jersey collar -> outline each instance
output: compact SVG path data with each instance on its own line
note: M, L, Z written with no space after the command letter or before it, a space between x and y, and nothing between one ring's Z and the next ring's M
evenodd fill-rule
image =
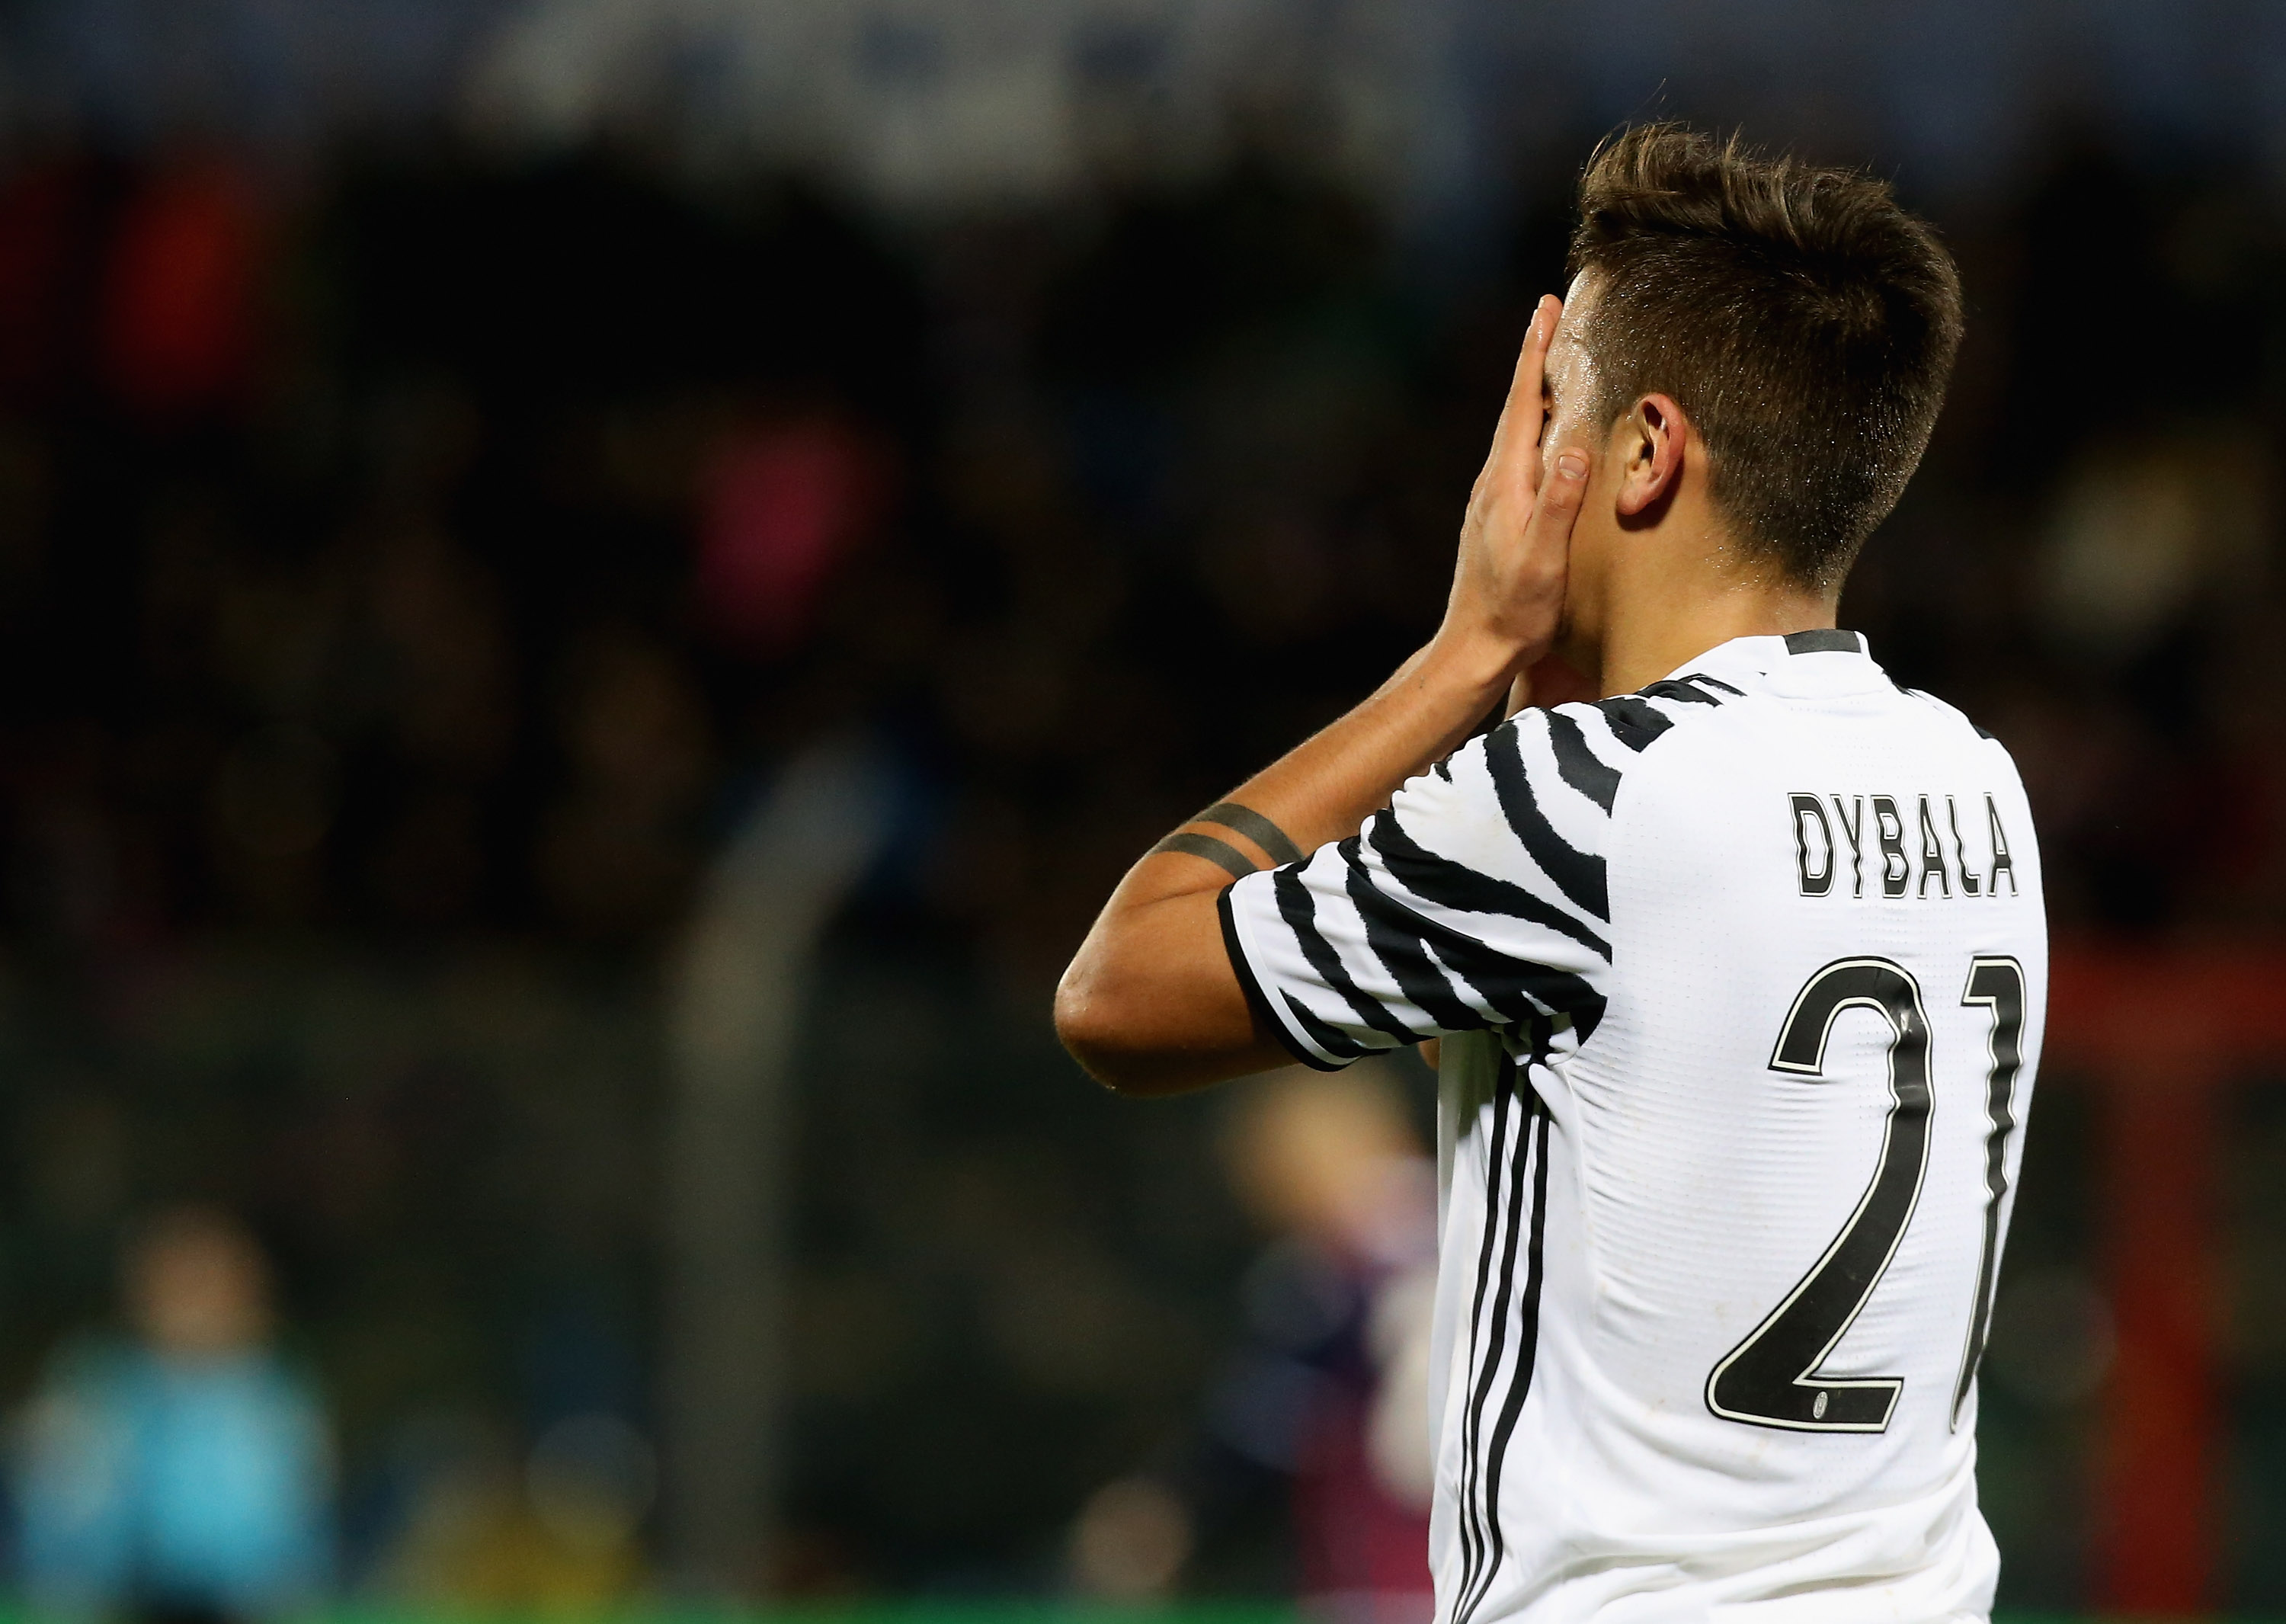
M1745 687L1751 685L1778 694L1804 697L1852 693L1891 685L1888 677L1873 660L1864 634L1846 630L1825 629L1783 635L1745 636L1725 642L1676 667L1670 678L1698 673Z

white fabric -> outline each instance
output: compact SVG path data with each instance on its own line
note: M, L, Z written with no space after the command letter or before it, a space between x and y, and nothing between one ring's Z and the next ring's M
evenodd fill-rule
M2018 777L2006 752L1944 704L1897 689L1865 652L1825 638L1734 640L1634 698L1523 714L1406 786L1362 835L1233 887L1224 904L1234 962L1300 1057L1320 1066L1443 1034L1440 1167L1445 1183L1431 1402L1439 1459L1431 1547L1440 1620L1929 1624L1987 1616L1998 1557L1975 1503L1974 1388L1955 1408L1982 1281L1987 1304L2015 1186L2046 1003L2046 948L2036 840ZM1841 1331L1801 1381L1747 1378L1756 1353L1783 1353L1784 1330L1746 1350L1864 1209L1863 1235L1896 1237L1868 1293L1828 1270L1790 1324ZM1775 1068L1781 1029L1814 984L1833 994L1879 983L1919 1014L1841 1003L1818 1067ZM2022 984L2020 1070L2001 1064L2009 962ZM1926 1030L1927 1114L1911 1105L1911 1034ZM1927 1147L1909 1208L1904 1200L1916 1143Z

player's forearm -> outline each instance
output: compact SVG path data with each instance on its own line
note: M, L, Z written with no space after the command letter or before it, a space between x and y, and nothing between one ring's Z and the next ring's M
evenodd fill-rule
M1516 652L1458 649L1433 643L1415 654L1367 700L1242 784L1230 799L1268 818L1304 852L1352 834L1404 784L1457 748L1501 701L1516 676Z
M1220 945L1216 899L1236 876L1352 834L1407 780L1454 749L1498 702L1514 676L1514 655L1457 649L1449 642L1423 649L1364 703L1284 756L1178 832L1194 849L1154 848L1132 867L1100 916L1059 989L1056 1024L1068 1049L1097 1079L1128 1092L1167 1093L1280 1064L1289 1057L1272 1035L1258 1030Z

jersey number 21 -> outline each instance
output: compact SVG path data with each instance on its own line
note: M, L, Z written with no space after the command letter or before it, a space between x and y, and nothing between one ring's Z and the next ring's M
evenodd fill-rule
M1797 994L1770 1060L1773 1070L1811 1077L1822 1076L1826 1043L1837 1016L1850 1007L1872 1007L1892 1028L1888 1056L1890 1104L1876 1172L1851 1216L1813 1267L1757 1328L1714 1367L1707 1382L1706 1401L1715 1415L1753 1424L1809 1431L1879 1432L1885 1431L1904 1383L1896 1376L1824 1378L1817 1372L1861 1312L1892 1259L1917 1205L1928 1159L1931 1108L1928 1024L1919 985L1905 969L1887 958L1853 958L1831 963L1815 974ZM1981 1358L1989 1322L2003 1199L2006 1141L2014 1126L2014 1092L2021 1064L2026 977L2013 957L1979 957L1973 959L1962 1004L1989 1009L1991 1021L1987 1090L1986 1208L1975 1302L1951 1411L1956 1427Z

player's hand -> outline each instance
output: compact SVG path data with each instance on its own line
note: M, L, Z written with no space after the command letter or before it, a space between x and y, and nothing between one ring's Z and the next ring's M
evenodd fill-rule
M1563 447L1542 477L1545 359L1563 308L1560 299L1544 296L1529 328L1486 463L1474 485L1463 524L1447 611L1431 648L1486 681L1504 684L1544 657L1556 637L1563 603L1570 534L1585 492L1589 464L1584 450Z

